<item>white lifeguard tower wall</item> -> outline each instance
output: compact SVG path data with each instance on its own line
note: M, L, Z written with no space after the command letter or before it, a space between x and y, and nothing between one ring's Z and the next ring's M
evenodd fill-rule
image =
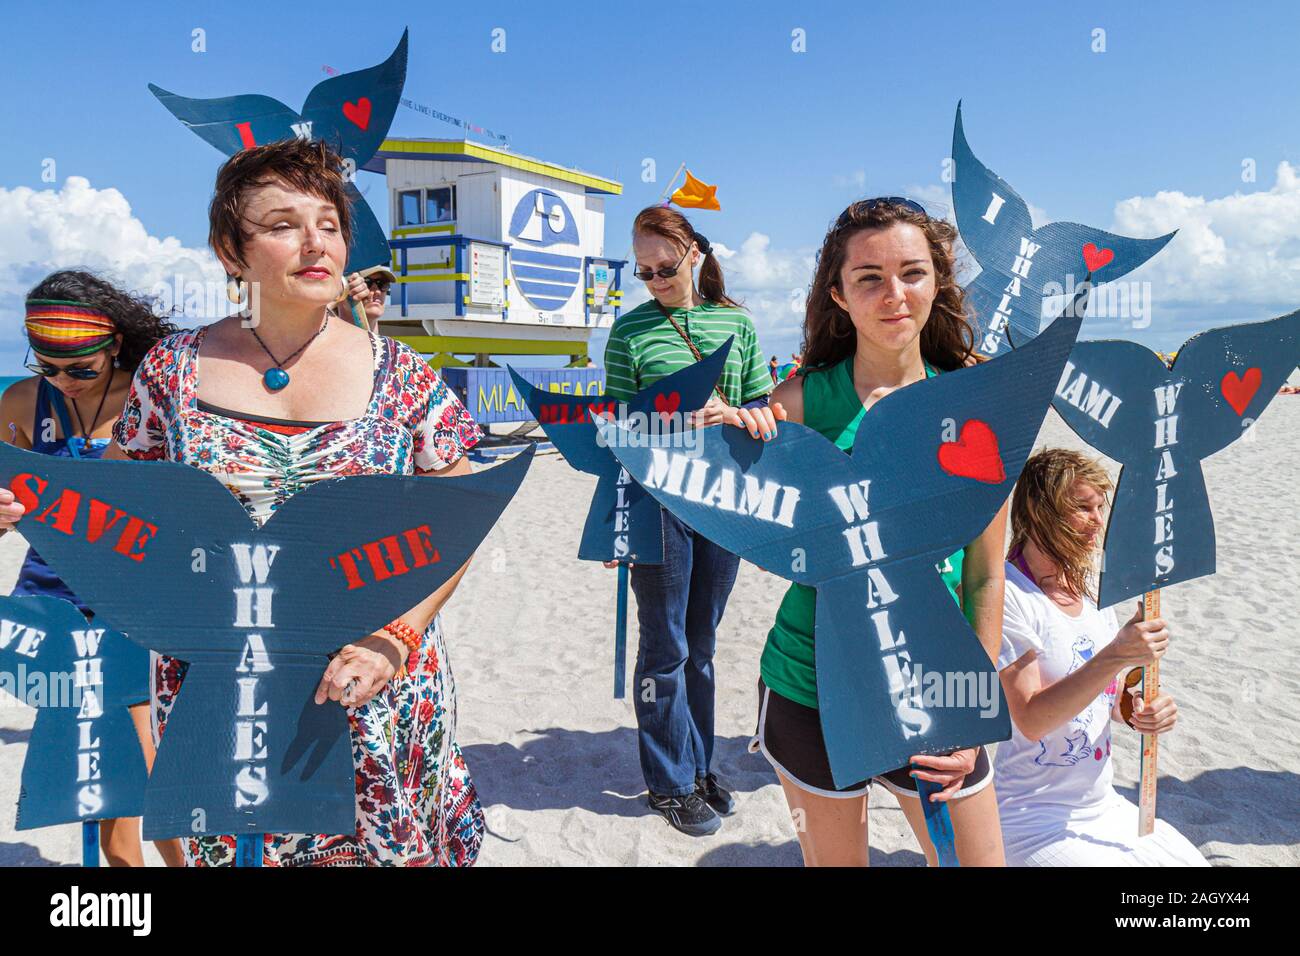
M386 334L463 339L582 343L581 352L593 329L611 326L621 302L621 261L605 256L604 198L622 193L618 182L467 140L388 139L365 169L386 174L394 273L399 277L380 327ZM564 354L564 349L529 349L524 354ZM495 352L486 346L455 351ZM433 344L421 351L442 350ZM500 343L501 354L512 350Z

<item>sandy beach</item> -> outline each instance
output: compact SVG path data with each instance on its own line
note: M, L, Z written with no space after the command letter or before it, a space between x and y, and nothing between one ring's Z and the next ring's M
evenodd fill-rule
M615 573L573 557L595 480L572 470L556 455L541 456L443 614L459 696L459 739L484 804L489 832L478 865L800 865L801 856L780 788L763 757L745 752L754 725L759 655L786 583L744 563L718 636L718 686L715 771L737 795L738 808L714 837L683 837L645 807L631 702L611 699ZM1160 748L1159 816L1175 825L1216 865L1300 866L1300 641L1296 641L1300 598L1300 396L1278 396L1251 434L1204 464L1218 538L1218 574L1164 590L1162 606L1175 638L1161 669L1162 684L1179 702L1181 720ZM0 709L0 865L79 864L81 839L76 825L15 833L13 826L19 776L34 712L8 705ZM872 865L922 865L923 859L892 795L875 787L870 798ZM1116 785L1125 796L1136 799L1140 738L1125 728L1115 729ZM16 533L0 539L0 588L10 589L26 547ZM1039 444L1084 448L1053 412L1039 435ZM629 662L635 658L635 611L629 633Z

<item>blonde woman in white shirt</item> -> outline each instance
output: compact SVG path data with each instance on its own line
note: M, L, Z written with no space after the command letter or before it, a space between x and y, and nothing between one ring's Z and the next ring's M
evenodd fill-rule
M1101 542L1110 480L1100 463L1070 450L1048 449L1031 456L1016 487L1011 506L1012 539L1006 570L1003 639L998 665L1014 728L1012 739L997 746L995 778L1007 865L1037 866L1208 866L1198 849L1162 819L1151 836L1138 838L1138 808L1113 790L1111 757L1111 720L1125 721L1137 733L1166 734L1178 721L1174 698L1163 692L1148 704L1121 688L1122 676L1132 668L1151 664L1165 653L1171 637L1164 619L1141 620L1141 609L1121 627L1113 608L1098 610L1090 590L1092 561Z

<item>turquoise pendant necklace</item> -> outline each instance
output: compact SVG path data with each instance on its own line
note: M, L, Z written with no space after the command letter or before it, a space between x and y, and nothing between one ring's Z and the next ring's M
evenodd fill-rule
M323 323L316 333L283 361L278 360L261 339L256 330L251 325L249 328L258 343L272 360L273 364L263 375L264 384L270 391L279 391L288 385L290 381L290 375L282 367L302 352L326 330L330 316L327 312Z

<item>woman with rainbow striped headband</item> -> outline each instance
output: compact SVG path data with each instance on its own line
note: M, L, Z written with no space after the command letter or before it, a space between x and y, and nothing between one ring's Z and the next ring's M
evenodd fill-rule
M0 399L1 438L13 445L41 453L82 458L101 458L122 411L135 368L154 343L176 329L153 312L148 301L128 295L103 279L83 271L61 271L50 274L31 291L26 304L26 333L36 360L26 366L36 374L11 385ZM29 548L12 594L22 596L48 596L67 600L84 613L90 612L33 549ZM101 821L101 846L110 865L144 866L138 818ZM147 764L151 768L154 755L147 700L131 708ZM166 861L173 866L183 862L178 841L168 840L155 843Z

